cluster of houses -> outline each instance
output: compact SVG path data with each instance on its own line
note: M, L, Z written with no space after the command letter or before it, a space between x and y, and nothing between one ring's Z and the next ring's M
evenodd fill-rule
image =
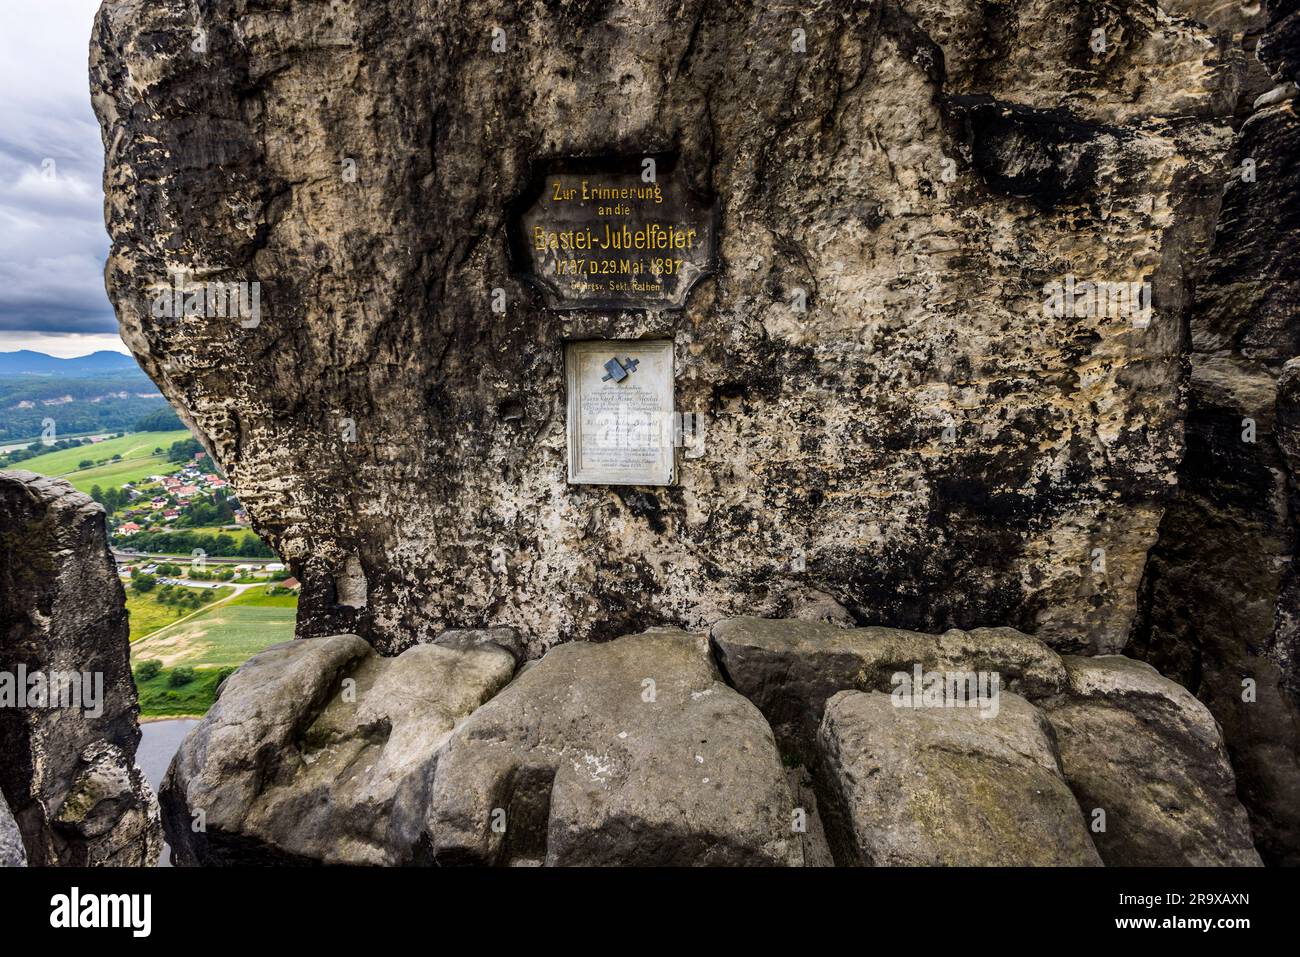
M156 576L159 584L213 589L222 587L228 581L238 579L245 581L252 579L265 580L267 584L295 592L300 590L300 581L293 576L283 577L287 569L283 563L273 562L262 564L248 563L216 566L223 574L216 580L194 581L187 572L193 567L182 564L179 576L166 577L160 576L160 565L166 567L167 563L133 558L123 555L118 557L118 574L125 585L131 581L133 573Z
M170 475L153 475L140 482L123 484L122 489L131 504L120 515L121 520L115 530L118 535L130 535L143 530L157 528L178 519L185 508L198 496L205 496L228 487L228 481L220 476L206 472L196 464L191 464ZM238 508L233 515L236 525L248 526L250 522L247 513ZM194 462L198 462L205 453L195 453Z

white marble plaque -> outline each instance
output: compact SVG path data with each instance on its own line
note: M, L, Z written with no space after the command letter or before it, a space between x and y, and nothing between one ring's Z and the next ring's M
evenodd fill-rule
M569 482L579 484L644 485L670 485L674 480L674 429L673 346L670 340L587 340L566 345L568 472Z

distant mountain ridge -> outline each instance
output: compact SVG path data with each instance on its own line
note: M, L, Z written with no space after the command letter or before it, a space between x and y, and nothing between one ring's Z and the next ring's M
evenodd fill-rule
M83 356L65 359L30 350L0 353L0 442L14 442L44 435L51 422L58 435L73 435L130 430L143 417L168 408L161 394L131 356L110 351L99 351Z
M43 376L55 375L80 377L135 372L141 372L133 356L106 350L100 350L84 356L69 358L61 358L30 350L20 350L12 352L0 352L0 376L28 375Z

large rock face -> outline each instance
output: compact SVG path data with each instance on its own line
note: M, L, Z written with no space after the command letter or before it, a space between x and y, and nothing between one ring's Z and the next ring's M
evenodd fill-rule
M1191 373L1186 455L1179 492L1163 520L1142 588L1144 610L1126 653L1146 659L1196 693L1221 723L1259 848L1268 862L1300 864L1300 582L1293 559L1298 541L1300 454L1300 311L1300 270L1294 252L1300 240L1300 118L1284 84L1300 79L1300 35L1294 2L1270 4L1270 27L1259 40L1260 59L1247 96L1232 161L1239 172L1246 161L1254 164L1254 177L1230 176L1208 269L1189 311Z
M140 736L136 692L129 666L128 624L124 592L108 549L103 508L62 480L19 471L0 473L0 682L0 787L23 836L30 865L153 865L162 849L157 801L133 761ZM24 701L12 696L25 691Z
M3 793L0 793L0 867L15 867L25 865L26 861L25 849L22 840L21 834L4 798Z
M1185 270L1212 228L1242 57L1236 45L1143 0L1030 0L1012 5L971 0L725 5L667 0L286 3L106 0L92 39L92 85L107 152L107 215L114 246L106 272L126 343L222 464L254 521L302 578L301 633L355 632L390 653L453 626L514 625L534 654L565 638L606 638L665 620L696 629L728 614L786 614L799 590L813 585L865 621L929 630L1009 623L1069 650L1118 650L1128 633L1141 569L1182 452L1177 393ZM548 157L675 153L695 190L717 197L719 267L679 312L552 312L510 266L507 208ZM658 337L674 342L677 408L706 416L704 455L684 461L676 487L622 488L566 485L563 342L590 337ZM193 280L260 281L260 319L153 316L151 300L179 269ZM1152 283L1155 313L1149 326L1115 314L1044 315L1044 286L1072 275L1081 281ZM493 312L493 289L505 290L506 312Z

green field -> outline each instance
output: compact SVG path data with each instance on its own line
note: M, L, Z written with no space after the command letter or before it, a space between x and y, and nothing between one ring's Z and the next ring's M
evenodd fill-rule
M136 433L90 445L48 453L19 462L15 467L45 475L65 478L79 490L87 492L96 484L106 489L133 482L153 474L167 474L181 468L180 464L167 462L165 454L153 455L154 448L168 449L175 442L189 438L189 431L180 431ZM84 459L97 460L110 457L121 454L122 460L82 470L77 465Z
M176 526L170 529L177 532L186 531L198 534L209 534L214 536L223 534L231 536L237 543L241 543L246 539L250 538L261 541L260 539L250 528L242 527L238 530L222 528L221 526L200 526L196 527ZM270 561L279 559L263 559Z
M131 648L134 660L158 659L168 668L180 665L219 667L240 665L251 656L271 645L293 638L297 604L297 595L267 595L264 588L254 586L235 599L205 611L185 621L170 625L136 642Z
M170 686L172 669L164 669L159 675L146 681L136 681L142 715L151 717L204 715L213 704L217 688L221 681L231 670L227 668L197 668L194 680L180 687Z
M202 611L187 620L168 625L137 641L130 647L133 669L148 659L161 662L163 669L158 676L137 683L142 715L151 716L203 715L211 705L221 677L267 647L293 638L298 596L293 594L271 595L259 585L224 603ZM195 671L195 680L178 687L171 684L171 674L177 667L192 667Z
M160 602L157 588L144 594L139 594L128 586L126 605L130 620L130 641L134 643L140 638L162 628L191 613L194 609L180 608ZM184 588L184 591L201 595L205 593L214 594L213 601L226 597L233 591L230 587L224 587L217 589Z

